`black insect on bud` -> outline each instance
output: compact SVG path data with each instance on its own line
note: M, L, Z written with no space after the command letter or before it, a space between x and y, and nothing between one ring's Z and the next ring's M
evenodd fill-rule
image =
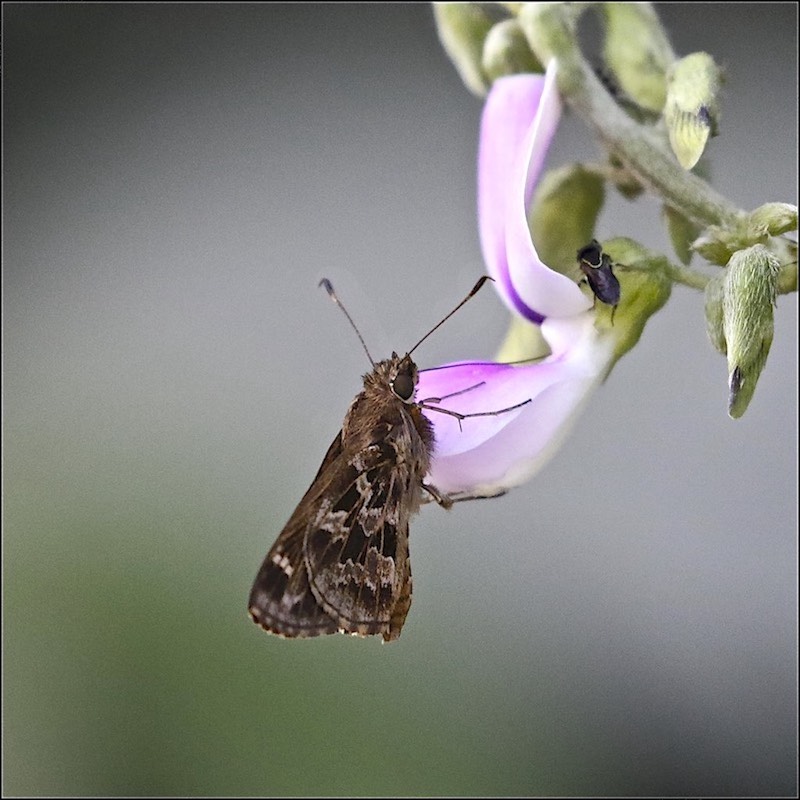
M581 282L587 282L595 297L595 305L597 299L606 304L612 306L612 313L611 318L612 324L616 308L619 303L621 293L619 281L612 271L613 263L608 255L602 251L600 244L594 238L590 243L577 251L577 258L579 266L585 277Z

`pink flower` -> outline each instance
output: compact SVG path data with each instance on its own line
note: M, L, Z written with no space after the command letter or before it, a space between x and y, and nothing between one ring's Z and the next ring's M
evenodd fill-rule
M611 362L613 343L596 332L590 301L573 281L541 262L531 238L527 218L532 194L560 116L561 102L556 89L556 61L551 61L545 75L521 74L496 79L487 98L482 117L478 164L478 204L480 237L485 263L497 289L511 312L539 326L551 352L545 360L517 366L494 363L461 362L421 372L415 399L441 398L440 407L461 414L495 412L530 400L523 406L497 415L469 417L460 421L452 416L428 409L424 412L434 425L436 441L429 481L442 491L456 495L494 495L529 479L556 449L596 385L603 379Z

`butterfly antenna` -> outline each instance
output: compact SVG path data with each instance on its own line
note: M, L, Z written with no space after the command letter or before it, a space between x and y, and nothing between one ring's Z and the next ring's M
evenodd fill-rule
M339 307L345 315L356 333L373 368L375 367L375 363L370 354L363 338L360 332L346 309L337 296L331 283L326 277L320 281L319 286L323 286L330 297Z
M414 352L417 348L421 344L445 322L451 317L469 300L480 290L487 280L494 280L488 276L482 276L477 282L465 298L450 312L427 333L408 351L408 355Z

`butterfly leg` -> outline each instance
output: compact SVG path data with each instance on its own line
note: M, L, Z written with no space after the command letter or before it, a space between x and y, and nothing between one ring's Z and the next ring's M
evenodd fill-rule
M422 482L421 485L424 490L430 495L431 499L438 503L441 506L446 509L450 509L453 504L453 500L447 495L441 492L433 485Z
M455 493L449 496L452 503L462 502L472 500L492 499L500 497L508 493L508 489L501 489L495 492L482 494L460 493Z

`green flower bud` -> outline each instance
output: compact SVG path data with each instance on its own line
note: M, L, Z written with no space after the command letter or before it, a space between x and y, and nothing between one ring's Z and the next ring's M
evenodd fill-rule
M718 226L709 226L702 233L691 245L692 249L712 264L723 266L728 263L732 254L736 249L732 242L729 232Z
M707 333L712 345L723 355L727 355L727 345L724 330L724 315L723 308L724 286L727 275L724 273L720 273L709 281L705 290L705 309Z
M630 239L620 237L603 242L603 250L611 257L621 289L620 300L612 320L610 307L606 316L598 315L598 325L605 327L614 338L614 364L637 343L650 316L663 307L670 295L672 284L666 273L666 258L652 252Z
M777 293L777 281L780 270L780 263L764 245L756 245L733 254L726 270L723 299L723 325L727 351L729 378L729 390L728 413L733 418L742 417L752 397L760 374L766 362L773 336L773 314Z
M667 94L664 111L671 146L680 164L687 170L696 165L704 150L709 137L717 135L719 112L718 96L721 82L721 73L711 56L703 51L689 55L674 63L668 72L667 85Z
M789 204L781 203L767 203L749 214L740 218L730 227L710 226L692 243L691 248L712 263L722 266L726 265L734 253L748 248L756 244L765 244L778 256L782 263L788 263L793 259L789 257L792 245L785 237L779 238L782 233L797 229L797 208ZM793 255L796 259L796 245Z
M674 59L672 49L650 3L600 3L605 18L606 32L603 50L604 61L611 70L623 91L640 106L653 112L662 112L666 97L666 74Z
M564 11L564 4L556 2L528 2L522 3L517 17L529 43L531 49L540 63L547 64L552 57L556 57L561 53L570 52L574 47L574 35L567 21L567 16Z
M484 42L482 60L482 69L484 74L491 81L506 75L529 72L538 73L544 73L544 68L532 53L521 27L517 21L509 19L495 25L490 31Z
M763 230L773 236L797 229L798 225L798 211L797 206L785 203L771 202L761 206L749 214L749 221L754 228Z
M500 18L499 13L485 4L448 2L438 2L433 4L434 16L440 41L445 51L450 58L464 83L470 91L480 97L485 95L490 83L483 70L482 61L484 42L490 30Z
M550 268L577 280L581 276L575 257L576 250L588 243L592 238L598 216L604 201L604 182L600 175L580 165L566 165L549 172L540 180L530 208L529 221L532 238L539 256Z

